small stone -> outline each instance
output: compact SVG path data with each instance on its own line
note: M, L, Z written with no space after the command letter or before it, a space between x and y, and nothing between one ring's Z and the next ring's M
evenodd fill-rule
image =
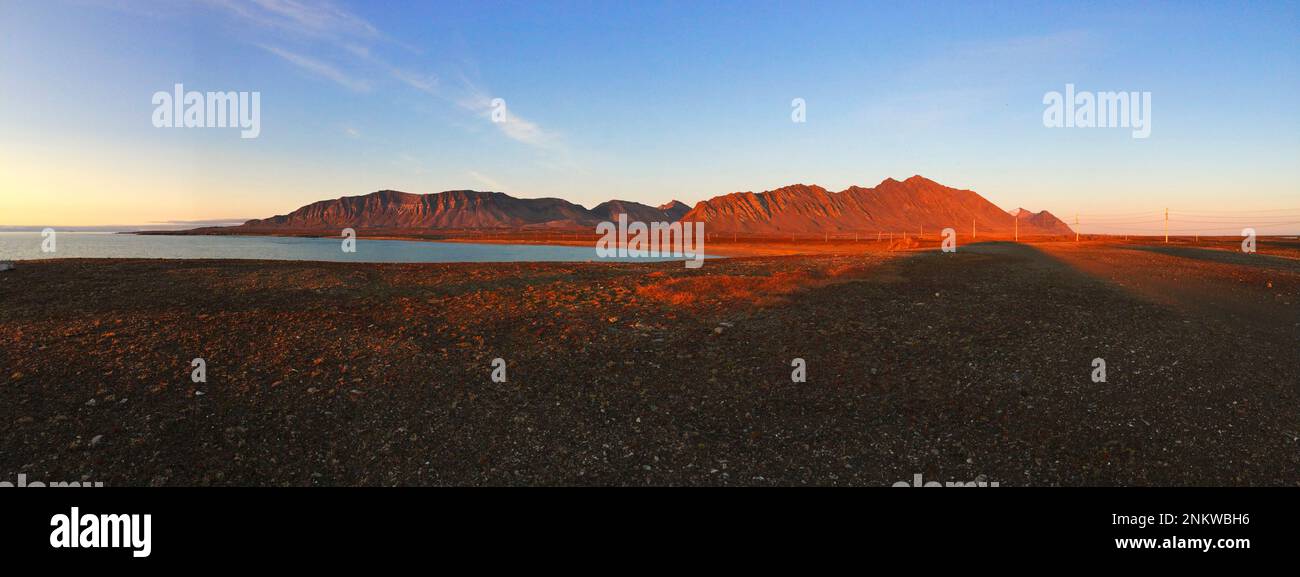
M97 402L96 400L92 398L85 403L85 406L92 407L96 406Z
M100 444L103 440L104 435L100 434L95 436L91 439L89 443L89 447L95 447Z

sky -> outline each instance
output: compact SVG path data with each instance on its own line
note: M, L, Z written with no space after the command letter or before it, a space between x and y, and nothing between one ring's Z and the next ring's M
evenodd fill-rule
M69 226L225 222L283 214L313 201L391 189L422 193L461 189L494 190L520 197L559 197L589 207L612 198L658 205L675 198L692 204L722 194L805 183L836 190L919 174L950 186L975 190L1003 208L1047 209L1085 232L1156 232L1167 207L1178 231L1232 234L1241 223L1270 224L1260 232L1300 232L1300 2L1043 3L999 2L610 2L348 2L341 0L4 0L0 8L0 226ZM258 92L261 105L258 138L241 138L238 128L155 128L153 95L181 83L186 90ZM1150 136L1136 139L1127 128L1044 127L1045 95L1071 84L1079 91L1150 92ZM804 122L792 121L793 100L803 99ZM506 114L492 117L498 97Z

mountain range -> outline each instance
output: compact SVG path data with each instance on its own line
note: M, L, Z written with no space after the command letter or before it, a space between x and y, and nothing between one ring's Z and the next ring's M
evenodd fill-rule
M311 203L285 215L252 220L226 231L260 232L359 229L483 229L591 228L602 221L613 221L625 213L629 222L704 221L710 232L769 235L862 232L911 232L951 227L963 233L971 227L988 234L1010 234L1014 229L1025 235L1066 235L1074 233L1066 224L1047 211L1034 213L1023 209L1004 211L974 191L951 188L918 175L902 181L889 178L872 188L853 186L835 193L815 185L797 184L763 192L736 192L701 201L692 208L677 200L657 207L625 200L609 200L591 209L557 198L521 199L498 192L458 190L427 194L414 194L390 190Z

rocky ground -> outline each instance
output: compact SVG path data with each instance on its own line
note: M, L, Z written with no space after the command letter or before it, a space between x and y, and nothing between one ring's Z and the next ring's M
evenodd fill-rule
M693 272L677 264L369 264L244 261L27 261L0 277L0 479L100 480L107 485L371 485L486 484L889 485L901 480L990 481L1011 485L1300 485L1300 316L1300 269L1293 258L1246 261L1096 243L1025 245L989 243L942 255L935 250L724 259ZM206 384L190 382L193 358L206 361ZM794 358L806 360L807 383L790 382ZM505 359L507 382L491 380L493 358ZM1105 359L1107 382L1092 382L1094 358Z

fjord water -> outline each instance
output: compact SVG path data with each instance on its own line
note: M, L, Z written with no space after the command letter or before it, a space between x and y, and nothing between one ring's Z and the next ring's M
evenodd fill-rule
M384 240L358 239L355 254L341 251L342 239L250 236L182 236L117 234L101 232L56 232L54 254L41 251L43 236L38 232L0 232L0 260L22 260L59 258L238 259L296 260L311 261L427 263L436 262L514 262L547 261L557 262L680 260L676 259L624 258L597 258L595 246L564 246Z

